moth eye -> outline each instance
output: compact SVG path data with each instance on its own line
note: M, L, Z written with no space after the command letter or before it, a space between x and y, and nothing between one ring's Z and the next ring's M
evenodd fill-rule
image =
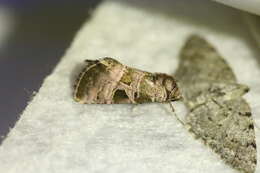
M173 86L173 82L171 80L167 79L166 79L164 83L165 86L168 91L171 91L174 87Z

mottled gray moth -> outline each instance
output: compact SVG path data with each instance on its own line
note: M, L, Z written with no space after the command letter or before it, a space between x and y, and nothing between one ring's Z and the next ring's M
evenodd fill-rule
M225 162L241 172L248 173L254 173L256 168L257 160L256 144L255 137L254 124L250 108L247 102L241 97L250 90L246 85L239 84L232 70L224 59L219 54L214 47L201 37L194 35L189 38L183 48L180 55L180 62L176 73L176 77L179 81L179 85L183 98L185 104L189 110L188 114L185 118L185 122L190 132L194 134L196 138L200 139L221 157Z

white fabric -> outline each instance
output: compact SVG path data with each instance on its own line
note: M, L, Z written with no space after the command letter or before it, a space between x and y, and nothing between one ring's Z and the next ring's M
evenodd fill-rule
M250 93L246 95L246 99L250 103L256 123L260 126L259 106L260 100L260 60L260 55L252 38L238 11L210 1L167 0L163 3L156 0L120 0L120 1L104 1L94 13L93 18L84 25L75 38L70 48L50 76L46 77L39 91L29 104L14 127L4 141L0 148L0 172L11 173L18 173L22 172L31 173L71 173L95 172L104 173L167 173L171 172L178 173L231 173L236 171L223 163L219 157L199 141L195 140L191 134L176 120L168 105L158 103L154 104L145 104L136 106L130 105L81 105L72 100L72 86L76 76L80 70L84 59L95 59L106 56L111 56L130 66L153 72L173 73L177 66L179 52L186 38L192 33L199 33L209 40L229 62L238 78L239 82L249 85L251 89ZM184 116L185 112L181 105L176 104L176 111L179 116ZM260 146L259 129L256 129L257 137L257 145Z
M258 0L214 0L216 1L232 7L237 8L242 10L247 11L254 14L260 15L260 1Z

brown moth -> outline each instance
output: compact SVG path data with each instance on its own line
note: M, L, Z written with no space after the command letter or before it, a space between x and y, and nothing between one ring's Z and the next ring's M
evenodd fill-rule
M106 57L99 60L86 60L87 65L84 69L79 75L75 84L74 97L75 101L85 104L118 104L129 103L136 104L140 103L157 102L169 102L181 99L181 97L176 81L172 76L166 74L160 73L150 73L126 66L122 64L115 59Z

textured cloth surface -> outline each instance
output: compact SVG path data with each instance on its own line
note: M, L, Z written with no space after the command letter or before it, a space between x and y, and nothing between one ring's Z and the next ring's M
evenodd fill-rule
M229 63L237 76L239 82L249 85L251 90L245 97L252 107L252 112L256 123L260 128L260 77L260 57L259 50L242 18L240 12L213 2L182 0L174 1L168 0L162 3L156 0L120 0L116 1L104 1L95 12L92 19L82 27L72 44L51 75L46 78L39 91L29 104L14 127L4 141L0 148L0 172L11 173L25 172L29 173L42 172L77 173L86 172L90 173L99 172L113 173L117 172L132 173L156 172L167 173L171 172L186 173L231 173L236 171L224 164L219 157L197 140L177 121L168 105L159 103L138 105L80 105L72 100L72 87L76 76L82 68L83 60L88 59L95 59L106 56L111 56L130 66L153 72L162 72L172 74L178 65L178 54L186 39L191 33L197 33L203 36L212 43ZM181 105L176 104L176 113L184 117L185 111ZM257 145L260 146L259 136L259 129L256 129L257 139Z
M227 5L243 10L247 11L254 14L260 15L260 1L258 0L245 0L247 1L243 0L214 0L216 1L224 4Z

